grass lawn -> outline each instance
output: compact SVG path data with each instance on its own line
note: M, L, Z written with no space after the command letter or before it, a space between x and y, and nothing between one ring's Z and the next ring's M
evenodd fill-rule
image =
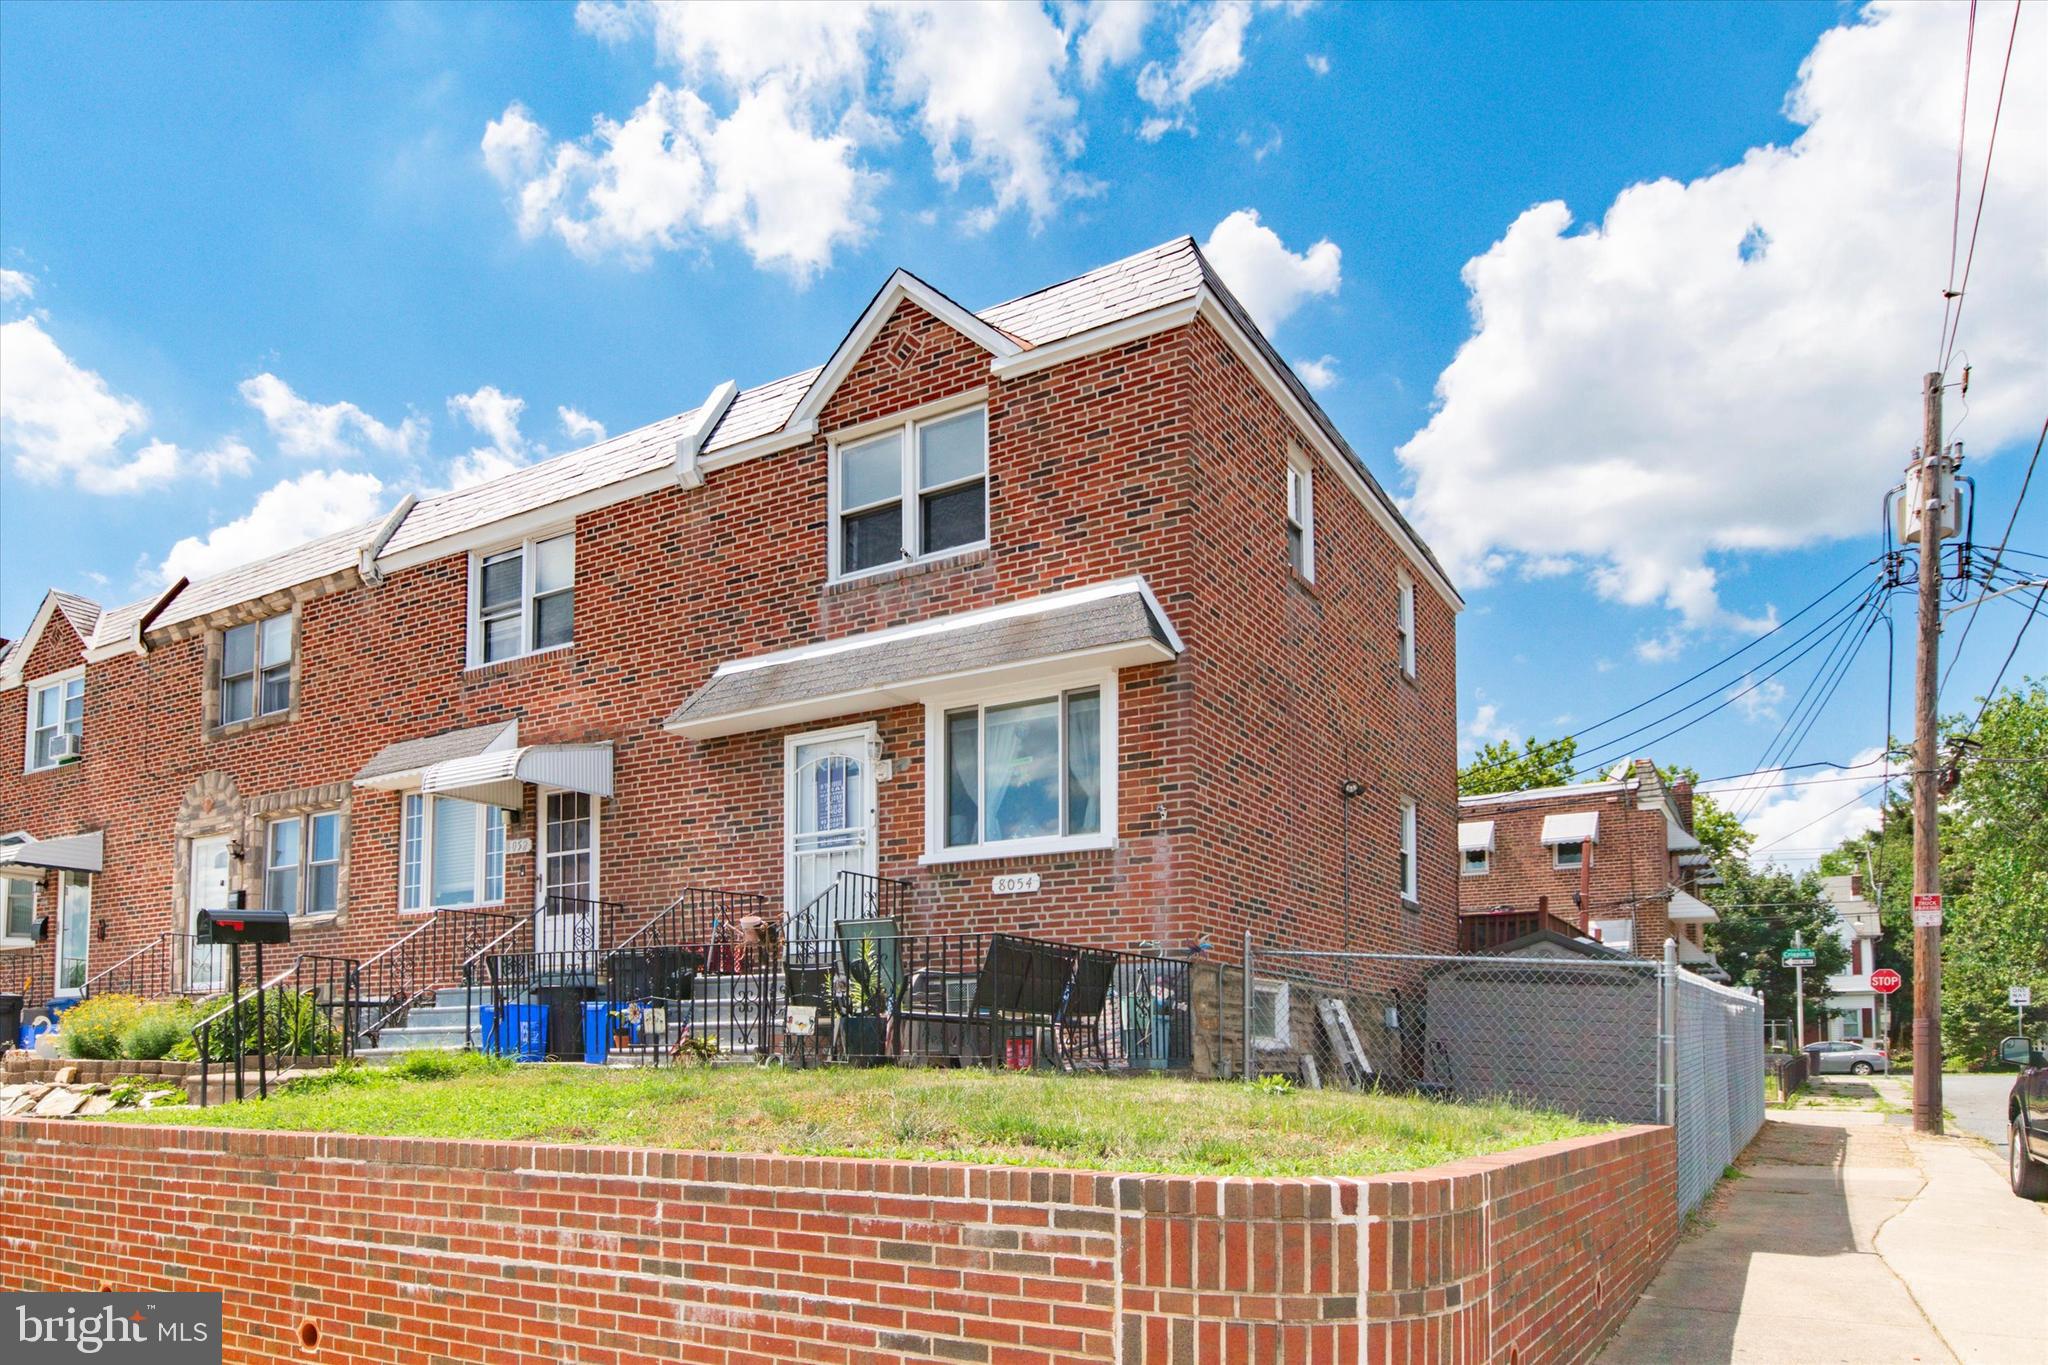
M1194 1174L1359 1175L1421 1167L1499 1150L1595 1132L1610 1126L1502 1105L1463 1105L1400 1097L1267 1089L1234 1083L886 1068L797 1071L735 1067L642 1070L510 1065L471 1055L415 1054L389 1069L361 1069L299 1081L269 1101L118 1113L103 1121L412 1136L636 1145L687 1149L855 1156Z

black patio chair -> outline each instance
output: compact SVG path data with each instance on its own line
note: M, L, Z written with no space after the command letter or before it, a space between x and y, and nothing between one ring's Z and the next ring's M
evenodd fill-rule
M1075 958L1070 984L1055 1016L1053 1034L1057 1063L1072 1071L1078 1060L1085 1059L1100 1069L1107 1069L1109 1061L1100 1026L1115 972L1116 960L1111 954L1083 949Z

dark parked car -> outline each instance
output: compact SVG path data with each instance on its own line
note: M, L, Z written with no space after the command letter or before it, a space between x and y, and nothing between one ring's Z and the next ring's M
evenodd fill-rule
M1803 1050L1807 1057L1810 1074L1853 1074L1861 1076L1889 1072L1889 1057L1882 1049L1851 1041L1833 1041L1807 1044Z
M2001 1042L2000 1060L2023 1068L2011 1091L2008 1105L2010 1181L2014 1194L2033 1200L2048 1200L2048 1052L2023 1037L2010 1037Z

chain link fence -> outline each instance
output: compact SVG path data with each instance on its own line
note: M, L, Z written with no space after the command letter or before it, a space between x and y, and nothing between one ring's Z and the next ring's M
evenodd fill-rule
M1542 945L1533 951L1455 955L1320 952L1248 948L1238 969L1221 968L1197 986L1197 1047L1211 1062L1210 1075L1283 1075L1303 1086L1407 1094L1471 1104L1501 1102L1617 1123L1675 1123L1679 1150L1678 1200L1681 1216L1693 1210L1763 1121L1764 1052L1761 1001L1748 993L1718 986L1678 967L1574 946Z

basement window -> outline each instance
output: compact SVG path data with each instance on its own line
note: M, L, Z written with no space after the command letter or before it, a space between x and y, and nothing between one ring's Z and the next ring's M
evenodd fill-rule
M1256 981L1253 989L1252 1010L1252 1028L1255 1046L1279 1049L1289 1044L1291 1031L1291 1004L1289 983L1273 981Z

